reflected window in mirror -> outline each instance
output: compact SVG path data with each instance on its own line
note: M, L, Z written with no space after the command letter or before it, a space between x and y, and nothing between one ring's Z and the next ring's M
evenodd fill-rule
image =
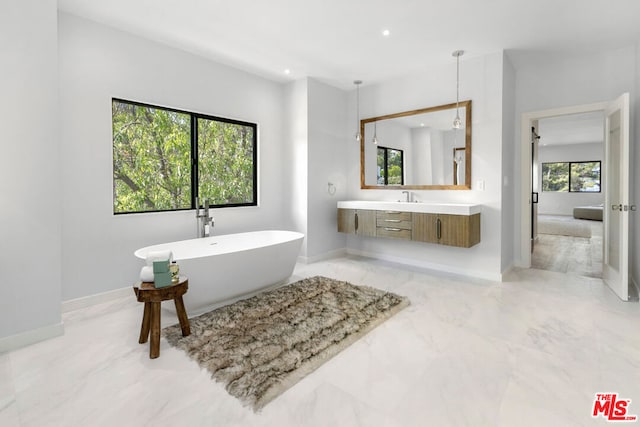
M404 185L404 167L403 152L402 150L377 146L377 181L378 185Z
M471 188L471 100L461 101L459 112L464 127L455 130L452 125L456 112L455 103L365 119L361 120L361 189L453 189L462 190ZM379 145L372 143L374 134Z

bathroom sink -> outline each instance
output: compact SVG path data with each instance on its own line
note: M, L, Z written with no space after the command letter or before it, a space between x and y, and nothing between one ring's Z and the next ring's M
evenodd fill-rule
M475 204L450 203L414 202L392 201L365 201L358 200L354 201L338 201L337 208L348 209L379 210L385 210L406 212L433 213L463 215L472 215L481 212L481 205Z

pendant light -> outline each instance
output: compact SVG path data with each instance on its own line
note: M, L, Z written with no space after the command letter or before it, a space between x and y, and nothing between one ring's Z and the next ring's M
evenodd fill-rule
M459 115L459 57L464 54L464 50L457 50L452 53L452 56L456 57L457 70L456 83L456 116L453 122L453 129L461 129L462 125L461 119Z
M377 121L374 121L374 135L372 141L374 145L376 145L378 144L377 133Z
M355 136L356 141L360 142L361 138L360 127L359 103L359 87L362 83L362 81L360 80L356 80L353 82L356 86L356 92L357 90L356 99L356 118L357 130Z

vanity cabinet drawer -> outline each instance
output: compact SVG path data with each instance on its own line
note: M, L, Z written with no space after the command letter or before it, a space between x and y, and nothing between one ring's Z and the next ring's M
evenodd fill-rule
M381 220L384 221L391 221L389 222L398 221L411 222L412 218L412 212L386 211L376 211L377 220L379 224Z
M393 226L385 226L381 227L377 227L376 236L379 237L384 237L400 239L405 240L411 240L411 229L404 229L399 227Z
M378 217L376 224L378 228L382 227L397 228L408 230L412 230L412 222L410 218L409 220L393 219L391 218L385 219Z
M412 218L412 214L409 212L385 211L377 211L376 218L376 236L407 240L411 240Z

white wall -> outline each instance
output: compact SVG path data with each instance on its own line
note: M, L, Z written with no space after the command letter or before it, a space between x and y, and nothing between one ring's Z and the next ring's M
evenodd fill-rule
M407 181L408 184L416 184L433 185L433 169L428 167L423 166L433 164L431 153L431 130L428 128L415 128L411 130L411 139L413 142L413 155L407 163L411 163L413 170L413 181Z
M282 85L184 52L61 12L59 23L60 116L62 155L63 220L62 299L66 300L129 286L136 281L142 263L133 256L134 249L151 244L195 237L195 216L194 211L124 215L114 216L112 202L112 163L111 98L116 97L257 123L259 135L259 207L230 208L214 210L216 234L284 227L288 224L285 206L286 195L282 190L285 177L283 155L286 150L283 113L284 93Z
M283 187L286 198L288 217L293 229L306 235L301 248L300 256L303 261L313 261L345 247L345 237L336 232L337 225L336 202L344 198L346 191L346 159L341 154L348 131L346 125L346 93L311 78L303 78L287 84L285 88L285 101L284 118L286 134L285 140L287 145L283 165L286 175Z
M306 255L310 260L345 247L345 236L337 232L337 217L336 204L338 200L344 200L347 190L345 173L347 160L344 154L344 147L349 137L349 130L347 126L347 93L310 78L308 78L308 171L307 192L308 198L307 251ZM329 182L334 183L335 195L329 192Z
M23 332L43 328L62 333L60 309L61 277L60 262L61 232L59 146L57 127L58 116L57 65L57 5L55 0L11 0L2 2L0 9L0 65L1 72L0 94L0 139L2 150L0 158L0 193L3 197L0 212L0 269L2 273L2 284L0 288L0 352L3 352L2 338L14 336Z
M599 52L579 53L574 55L542 54L513 55L511 59L516 67L516 122L515 137L517 142L514 163L520 164L522 145L520 141L520 119L524 113L613 100L626 91L631 93L631 109L637 120L631 125L637 127L639 121L636 110L638 95L636 88L638 59L635 45L622 48ZM522 205L516 202L514 233L516 249L521 247L520 231L522 226ZM516 176L515 188L521 188L522 177L527 171L521 171ZM633 240L638 241L638 230L635 226L632 231ZM639 255L635 252L634 259L638 260ZM631 145L638 144L635 139ZM517 260L521 262L520 255Z
M462 191L445 190L415 191L417 198L422 201L442 202L477 203L483 205L481 225L481 243L472 248L467 249L393 240L349 236L347 242L349 251L483 277L499 278L501 270L502 114L502 85L503 63L502 52L494 54L460 60L460 100L472 99L472 190ZM365 81L360 91L361 97L360 108L362 118L377 116L455 102L456 66L454 60L450 65L431 68L429 72L369 86ZM347 143L349 198L367 200L397 200L403 196L398 190L360 190L360 160L359 143ZM355 123L355 90L352 90L349 104L349 123ZM475 184L479 180L485 181L486 191L480 191Z
M539 193L538 214L566 215L573 215L573 208L577 206L589 206L598 205L604 202L604 196L603 192L597 193L546 192L542 191ZM539 150L539 166L541 172L543 163L578 161L603 161L603 143L585 143L583 144L573 144L554 146L546 146L540 145ZM539 188L542 189L542 174L539 174ZM604 178L604 174L601 177L601 188L605 186Z
M285 179L282 185L282 191L289 200L285 212L293 230L301 232L306 235L301 247L300 256L306 257L308 240L307 232L308 194L307 190L308 168L308 88L307 79L300 79L286 85L285 90L284 115L283 117L286 147L283 153L283 160L282 164L285 174Z
M445 157L451 148L446 143L444 136L444 132L434 129L431 133L431 157L432 177L434 185L445 185L446 174L445 170L446 166L444 162ZM452 180L447 182L454 182Z
M503 54L503 103L502 136L503 140L502 149L502 243L502 256L501 271L504 272L511 268L514 263L515 255L513 234L515 205L520 202L516 194L514 185L515 181L514 155L515 147L519 140L515 138L515 110L516 95L515 91L516 77L516 72L511 62L507 56Z

